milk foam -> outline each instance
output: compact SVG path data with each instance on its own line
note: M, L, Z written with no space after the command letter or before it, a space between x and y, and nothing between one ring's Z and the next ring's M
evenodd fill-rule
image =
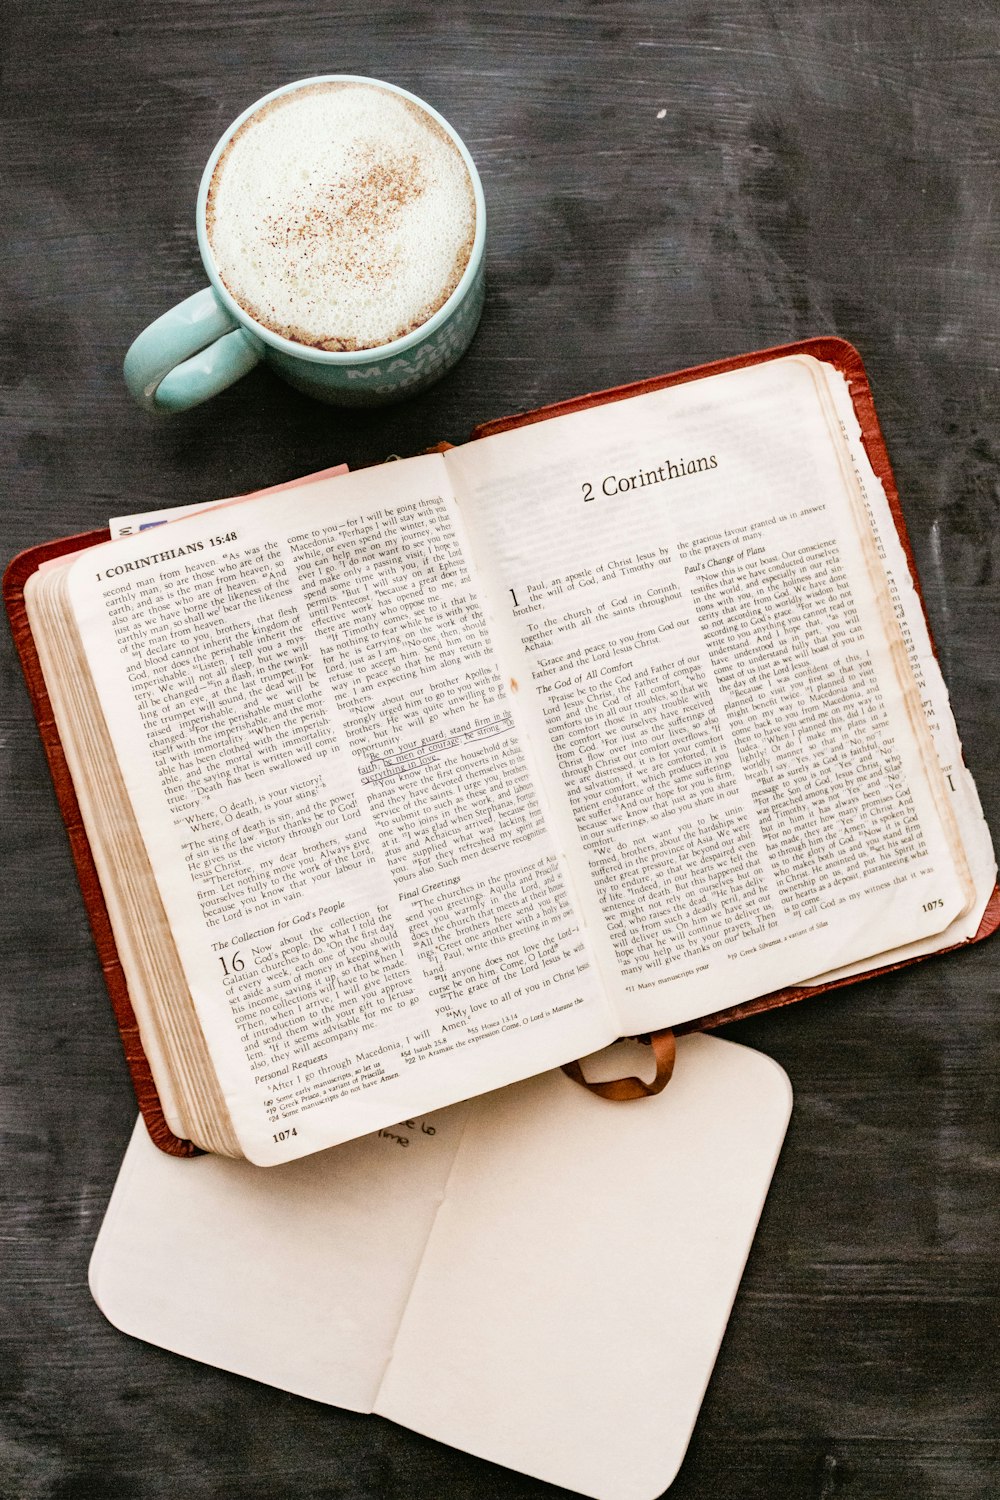
M369 84L317 83L278 97L249 118L228 144L213 173L207 204L207 234L220 277L235 299L260 324L294 341L327 350L348 351L378 347L419 327L449 298L467 265L475 232L475 199L468 169L453 141L429 115L405 98Z

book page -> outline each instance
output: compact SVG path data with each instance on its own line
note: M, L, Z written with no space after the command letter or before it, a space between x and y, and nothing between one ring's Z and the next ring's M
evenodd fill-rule
M117 1328L157 1346L318 1401L381 1414L456 1447L604 1500L651 1500L671 1481L683 1457L726 1325L782 1141L791 1104L788 1079L771 1059L715 1037L681 1037L674 1077L664 1095L619 1107L596 1098L557 1072L267 1172L219 1157L182 1161L156 1151L138 1122L93 1254L89 1283L100 1308Z
M975 888L975 900L941 933L883 955L887 962L900 962L972 939L978 928L996 882L997 869L991 836L984 817L976 785L963 760L962 747L940 664L933 650L924 613L883 487L868 458L846 381L834 369L826 369L826 379L888 581L892 605L921 696L921 704L958 825ZM861 962L819 977L818 982L862 971L869 966Z
M566 881L564 861L548 824L537 777L523 747L439 456L397 463L175 522L168 529L115 542L77 558L69 574L70 596L107 721L208 1046L243 1149L256 1162L285 1160L549 1067L605 1043L616 1031Z
M103 717L95 709L91 678L79 636L65 607L64 580L68 557L50 558L25 582L24 604L93 860L97 870L116 949L128 979L128 995L168 1128L178 1137L228 1155L240 1155L200 1034L175 1005L161 1002L185 993L186 985L145 850L133 819L118 765L107 738ZM112 538L150 529L210 507L196 504L109 521ZM346 464L257 492L271 495L348 472ZM244 496L214 501L212 511L255 497Z
M757 365L499 434L447 454L492 607L514 657L556 808L572 828L565 836L596 949L628 1031L672 1024L942 930L968 906L972 892L939 786L940 776L899 632L877 590L881 576L851 465L816 360L798 357Z

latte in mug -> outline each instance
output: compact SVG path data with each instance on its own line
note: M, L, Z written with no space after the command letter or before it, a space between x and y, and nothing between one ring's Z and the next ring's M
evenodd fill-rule
M455 143L433 118L407 97L366 82L322 81L278 95L249 117L230 140L214 168L208 193L205 224L218 275L234 299L257 323L288 340L320 350L343 352L377 349L418 329L450 298L468 265L476 233L476 202L470 173Z

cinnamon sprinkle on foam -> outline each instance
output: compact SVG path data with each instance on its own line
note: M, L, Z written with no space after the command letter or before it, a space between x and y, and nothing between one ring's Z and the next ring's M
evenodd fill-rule
M334 83L312 85L279 97L250 118L229 142L215 169L208 194L207 229L219 274L232 295L259 323L296 342L327 350L348 351L379 347L419 327L445 302L459 282L471 255L475 226L475 201L469 172L453 141L430 116L406 99L375 86Z

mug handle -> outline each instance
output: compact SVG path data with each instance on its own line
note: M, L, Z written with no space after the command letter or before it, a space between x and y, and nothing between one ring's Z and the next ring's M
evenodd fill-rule
M149 411L178 412L196 406L228 387L256 366L264 356L263 344L225 309L212 288L208 286L160 316L135 339L124 359L124 376L130 394Z

